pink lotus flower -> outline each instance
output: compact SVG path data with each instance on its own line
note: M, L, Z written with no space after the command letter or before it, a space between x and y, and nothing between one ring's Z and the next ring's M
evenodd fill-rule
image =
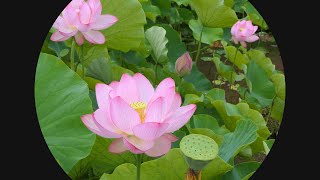
M107 28L111 26L118 21L117 17L110 15L106 14L101 16L102 6L100 0L90 0L86 1L82 0L72 0L62 12L62 15L57 18L53 26L57 31L53 33L50 39L53 41L64 41L74 36L76 41L78 45L82 45L84 42L84 38L93 44L104 44L105 38L103 34L99 31Z
M84 124L94 133L102 137L109 138L116 138L109 147L109 151L113 153L121 153L128 150L136 154L146 153L149 156L156 157L167 153L171 147L171 143L179 139L171 133L179 129L187 123L196 109L196 105L192 104L185 106L181 106L181 98L179 94L175 92L175 81L171 78L166 78L154 89L148 79L139 72L132 77L128 74L124 74L119 82L114 80L110 85L100 84L96 84L96 96L99 109L92 114L88 114L81 117Z
M235 24L233 26L231 30L232 37L232 41L236 44L238 44L239 41L243 47L247 47L246 42L250 42L249 43L257 41L259 38L258 36L254 34L257 31L258 27L259 26L253 26L252 22L251 20L247 21L245 20L241 20L243 21L239 21Z
M189 54L188 52L187 52L182 55L182 56L178 58L175 64L175 69L177 73L181 76L184 76L188 74L192 69L192 59Z

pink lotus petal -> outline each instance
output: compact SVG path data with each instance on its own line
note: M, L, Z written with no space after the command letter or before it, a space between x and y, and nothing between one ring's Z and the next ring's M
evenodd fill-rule
M253 26L253 32L251 33L255 33L258 29L258 26Z
M128 150L127 146L124 143L124 142L123 138L120 138L113 140L111 144L109 146L109 152L114 153L122 153Z
M111 132L118 134L124 134L122 130L121 130L117 127L115 125L112 121L111 119L109 110L105 108L98 108L93 114L93 116L94 118L101 127Z
M154 89L149 80L144 76L140 73L136 73L133 77L134 80L136 84L139 96L139 101L141 101L145 103L148 103L152 97L154 93Z
M166 131L168 133L174 132L175 131L179 129L183 126L189 121L191 117L194 113L196 109L196 105L194 104L189 104L191 105L183 106L179 108L169 117L163 122L165 123L169 123L170 125Z
M77 12L76 9L75 9L70 5L68 5L62 12L62 16L64 19L66 23L66 24L76 26L80 23L80 20Z
M178 139L179 138L174 135L170 133L169 133L162 135L172 142L174 142L178 140Z
M58 17L55 21L53 25L54 28L57 29L59 28L60 24L64 23L64 19L60 16L58 16Z
M97 31L95 31L91 30L87 32L83 32L84 37L91 43L96 44L104 44L105 42L105 38L103 34L101 32Z
M100 15L102 16L98 16L95 21L91 26L92 29L95 30L102 30L107 28L111 26L117 22L118 20L118 18L112 15Z
M163 123L149 122L145 122L147 123L140 124L134 127L133 130L134 135L139 138L143 140L151 141L158 138L164 134L169 125L170 124Z
M173 79L171 78L165 78L167 79L162 80L158 86L157 85L156 91L157 93L160 92L164 91L169 88L175 87L175 83Z
M141 154L145 152L143 151L142 151L137 148L129 142L124 138L123 139L124 144L129 151L135 154Z
M80 8L79 16L80 18L80 22L84 24L89 24L91 17L91 10L88 4L89 3L84 2L84 4L83 2Z
M109 94L112 89L112 88L105 84L99 83L97 83L95 87L97 103L100 109L101 108L106 108L108 109L110 105L110 103Z
M118 96L111 100L110 108L110 112L111 118L116 127L125 132L128 134L133 134L132 130L134 126L140 124L140 118L138 113L128 104L119 96Z
M245 49L247 46L247 45L245 41L241 41L240 43Z
M101 127L94 118L92 114L86 114L88 115L81 116L82 121L88 129L89 129L94 133L102 137L107 138L117 138L121 137L121 135L111 132Z
M119 85L117 89L117 95L118 95L129 104L133 103L134 102L138 102L139 100L139 95L137 87L135 80L131 76L127 74L123 74L119 83Z
M128 136L123 138L127 141L132 145L141 151L146 151L153 147L154 143L154 141L149 141L143 140L137 137L133 136ZM130 150L131 151L130 147L128 147Z
M84 35L83 37L82 33L78 32L75 36L76 43L80 46L83 45L84 41Z
M180 94L176 93L175 93L171 106L169 110L171 111L175 111L176 109L180 107L182 102Z
M260 38L256 35L251 35L253 36L250 36L246 38L246 42L254 42L258 40Z
M79 9L82 4L84 1L85 0L72 0L70 3L71 6L75 9Z
M165 99L164 97L160 97L148 104L146 111L145 122L159 122L159 123L163 121L165 117L167 110L167 104L164 99Z
M156 157L166 154L171 148L171 142L167 137L163 136L162 136L156 140L153 147L145 152L145 154L146 154L151 157Z
M59 31L57 31L51 35L50 40L55 41L64 41L70 38L70 36L66 36L62 35Z

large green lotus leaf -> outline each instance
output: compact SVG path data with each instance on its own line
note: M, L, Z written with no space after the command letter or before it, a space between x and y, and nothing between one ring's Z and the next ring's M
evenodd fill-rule
M179 5L183 5L187 6L188 4L188 2L189 4L191 0L171 0L175 2Z
M266 123L262 115L262 114L257 111L253 109L250 109L249 105L246 103L240 103L236 105L241 115L242 116L247 119L249 119L254 122L258 129L258 133L262 138L267 139L271 134L266 125Z
M246 77L247 82L249 85L249 94L258 101L262 108L263 108L272 104L272 101L276 94L275 93L275 87L274 85L269 79L267 72L262 68L254 61L250 61L248 65L248 67Z
M220 61L220 59L216 57L215 56L212 60L214 63L218 73L220 76L226 79L232 84L234 83L237 77L238 76L230 65L227 65Z
M236 14L234 10L224 4L224 0L191 0L190 5L191 3L191 7L197 12L198 18L204 26L212 28L220 28L231 27L238 19Z
M49 40L48 44L48 48L54 51L58 57L59 59L60 57L60 59L68 54L70 50L70 48L66 46L65 42L56 42Z
M193 32L193 36L196 40L200 41L200 36L201 38L201 42L210 45L212 45L215 41L224 39L223 38L223 29L221 28L213 28L205 27L197 20L190 20L189 22L189 26L190 28ZM201 32L202 30L202 34L201 36Z
M285 100L285 77L284 75L280 73L275 73L277 74L273 74L271 77L272 82L274 83L277 97L281 98L279 99Z
M177 59L187 51L186 46L182 41L179 33L170 26L171 25L165 24L158 25L166 30L166 37L168 40L168 42L166 46L168 50L168 56L170 65L170 69L173 73L175 70L175 63Z
M197 90L203 92L203 91L207 91L211 89L212 89L212 84L206 77L203 73L199 71L195 63L193 63L192 69L190 73L186 76L185 75L184 80L193 84Z
M141 2L143 10L144 10L146 17L153 21L153 22L157 22L156 21L157 16L160 16L161 14L161 13L160 9L156 6L152 5L153 4L149 1L145 1L147 2Z
M274 100L273 105L271 111L271 117L280 122L282 121L284 111L285 101L281 99L278 97L277 96Z
M245 64L246 65L249 61L249 60L246 56L242 54L240 50L237 50L237 48L233 46L227 46L225 47L226 55L226 56L230 62L236 65L239 69L243 70Z
M184 80L183 79L178 87L178 91L179 91L181 96L186 96L188 94L194 94L200 96L203 94L197 90L193 84L188 82Z
M219 135L223 135L230 132L230 131L224 128L221 128L219 125L218 120L217 120L212 116L205 114L197 114L192 117L191 123L191 127L194 128L206 128L211 130L215 133Z
M108 148L112 141L111 139L107 139L97 136L95 143L89 156L77 163L69 174L69 176L73 179L80 179L84 177L89 177L91 172L92 173L94 177L99 177L104 173L111 173L118 166L125 163L131 163L135 164L135 155L130 152L127 152L119 154L115 154L108 152Z
M221 180L242 180L249 179L249 177L258 169L261 164L261 163L253 161L249 162L245 162L240 164L235 165L233 169L222 176ZM249 174L250 176L248 176Z
M170 150L167 154L157 159L143 163L141 165L141 180L147 180L154 179L152 180L174 179L184 179L188 167L179 148L175 148ZM136 166L131 164L122 164L115 169L112 174L104 174L99 180L121 180L123 179L132 180L136 179Z
M234 0L224 0L224 4L229 7L232 8L234 4Z
M84 57L83 63L85 67L88 67L95 59L102 58L110 59L110 58L107 47L103 45L91 45L88 43L84 43L83 48L83 52L84 54L83 59ZM79 47L76 48L78 53L79 54L81 55L81 48Z
M144 24L146 24L146 19L145 14L142 8L142 6L138 0L101 0L102 6L102 14L111 14L115 16L119 19L114 25L102 31L106 38L106 44L108 48L119 50L126 52L130 50L134 50L139 48L142 42L144 42Z
M108 59L101 57L102 58L98 58L92 61L92 63L88 65L87 74L87 76L97 79L107 84L109 84L113 81L119 81L122 75L126 73L132 75L133 75L133 72L130 70L117 65L118 64L110 63L112 62Z
M270 58L266 57L265 53L259 50L253 49L252 49L248 51L247 52L246 54L250 60L250 61L254 61L268 74L268 78L269 77L273 74L275 70L275 66L272 62Z
M265 150L266 155L267 154L271 151L270 150L272 147L275 141L275 139L271 139L263 141L264 146Z
M219 175L220 176L231 170L232 170L233 166L223 160L221 157L218 156L204 168L202 172L202 180L212 180L219 179Z
M194 104L203 103L204 101L204 96L200 96L200 98L198 95L192 94L186 94L184 98L184 100L183 105L186 106L184 105Z
M185 174L188 168L182 153L180 149L175 148L170 150L167 154L157 159L143 163L141 165L141 180L151 180L149 179L156 180L185 180ZM217 157L205 167L202 173L202 180L210 180L214 177L223 174L232 169L232 166L224 161L219 157ZM126 163L119 166L114 170L112 174L104 174L99 180L120 180L124 179L131 180L136 180L136 165Z
M168 52L168 50L166 46L168 42L168 40L166 37L166 30L163 28L158 26L154 26L145 31L145 35L148 42L151 47L152 51L151 55L154 60L155 61L162 64L163 63L167 62L168 58L167 56Z
M180 7L181 8L177 8L178 12L182 22L186 23L187 24L188 24L190 20L195 19L195 17L193 13L194 12L186 8Z
M257 127L258 129L258 133L263 139L267 139L270 135L271 134L266 125L266 123L262 115L257 111L253 109L250 109L249 105L245 103L240 103L236 105L228 103L224 101L220 100L217 100L212 102L213 105L219 114L222 118L226 126L229 130L233 131L235 130L237 125L237 121L243 119L252 121Z
M253 5L248 1L244 4L245 11L247 14L247 19L252 21L254 25L255 24L258 25L264 29L265 30L269 29L267 24L263 18Z
M229 162L233 162L233 157L239 153L243 148L252 143L256 140L257 136L257 132L258 128L257 127L252 121L248 120L241 120L237 122L237 126L234 132L224 135L224 140L219 150L219 155L224 161Z
M92 106L87 85L75 72L71 70L58 58L52 55L41 53L38 62L35 83L35 99L38 119L43 135L50 150L65 172L69 172L74 165L89 154L95 140L95 135L87 129L80 119L81 115L92 113Z
M222 89L216 88L215 88L211 89L211 90L207 92L205 96L212 102L216 100L221 100L225 101L225 91Z

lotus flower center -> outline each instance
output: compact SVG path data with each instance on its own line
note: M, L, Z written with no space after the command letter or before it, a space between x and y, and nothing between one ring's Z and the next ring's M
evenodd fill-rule
M244 29L245 28L239 28L239 29L241 33Z
M136 110L136 113L137 111L140 117L141 123L144 123L145 117L145 112L147 105L146 103L142 102L133 102L135 103L131 103L130 106Z

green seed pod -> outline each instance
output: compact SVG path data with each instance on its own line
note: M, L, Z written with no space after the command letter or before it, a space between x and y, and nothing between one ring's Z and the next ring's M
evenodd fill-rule
M199 134L191 134L182 138L180 142L180 148L185 157L186 161L191 169L196 170L201 170L209 163L214 159L215 159L218 153L218 146L216 142L211 138L207 136Z

